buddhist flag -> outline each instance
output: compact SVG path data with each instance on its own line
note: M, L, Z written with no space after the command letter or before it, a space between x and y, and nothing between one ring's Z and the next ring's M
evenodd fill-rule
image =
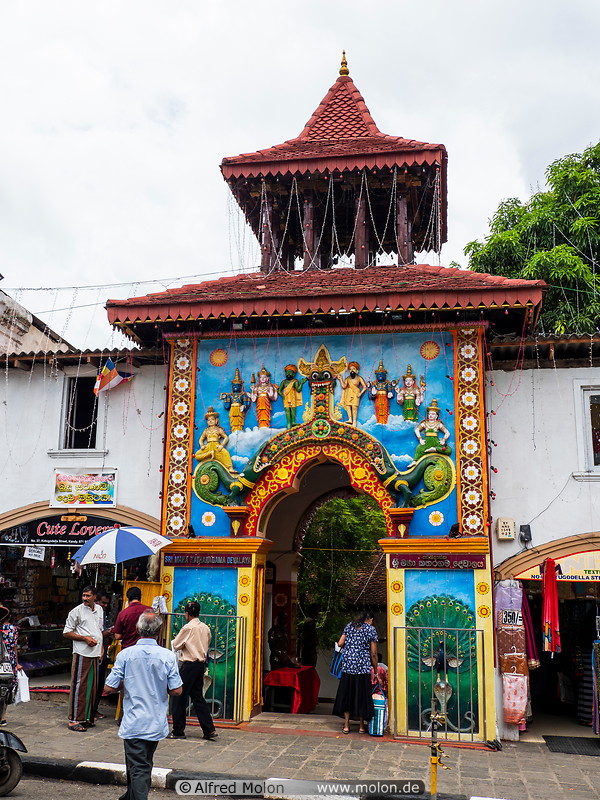
M119 385L120 383L132 380L135 375L128 373L123 373L118 371L110 357L108 357L104 366L98 376L94 388L94 392L97 396L101 392L112 389Z

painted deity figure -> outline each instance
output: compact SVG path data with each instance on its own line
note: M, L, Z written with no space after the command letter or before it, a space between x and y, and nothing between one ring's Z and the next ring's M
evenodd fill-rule
M407 364L407 373L403 375L403 384L396 387L396 395L398 404L402 406L404 420L416 422L418 419L418 408L422 403L426 386L424 379L421 377L420 385L418 385L410 364Z
M362 396L367 390L367 386L364 380L360 374L360 363L353 361L348 364L349 376L345 378L338 376L339 381L342 389L342 396L340 404L346 411L348 416L347 423L356 427L359 404Z
M271 422L271 405L278 397L278 386L271 382L271 373L267 371L263 365L262 369L258 372L258 382L252 375L250 397L256 405L256 412L259 428L270 428Z
M195 455L196 460L201 462L211 460L217 461L223 465L228 471L234 472L231 456L226 448L229 438L221 426L220 427L219 415L211 405L204 416L206 421L206 427L200 436L199 441L199 448Z
M296 409L302 405L302 396L301 391L304 384L307 380L307 377L300 380L296 377L297 373L297 368L295 364L289 364L284 367L285 379L280 383L278 391L283 400L286 422L286 427L289 429L296 425Z
M418 439L419 443L415 451L414 462L418 461L422 457L430 453L438 453L450 455L452 449L446 444L451 434L440 419L440 410L438 406L438 402L435 398L427 408L426 417L415 429L415 434Z
M394 395L395 384L387 379L388 372L384 367L382 359L379 364L375 372L375 381L368 381L369 398L375 403L375 413L377 422L383 424L387 424L390 408L389 401Z
M243 430L245 415L251 404L250 395L244 391L244 382L240 375L239 368L236 368L235 374L231 384L231 392L221 393L220 398L223 402L224 407L229 413L231 432Z

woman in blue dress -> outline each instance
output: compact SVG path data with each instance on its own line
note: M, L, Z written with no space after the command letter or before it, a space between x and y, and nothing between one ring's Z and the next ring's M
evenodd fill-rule
M359 733L367 733L366 723L374 716L374 708L372 698L371 667L377 668L377 644L378 638L376 630L372 624L373 616L369 611L362 611L346 626L337 646L343 648L342 673L332 713L344 719L343 733L348 735L350 719L359 720Z

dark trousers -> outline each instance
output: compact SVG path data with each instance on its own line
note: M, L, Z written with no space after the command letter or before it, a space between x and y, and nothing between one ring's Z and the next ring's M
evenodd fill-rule
M206 666L205 662L194 661L196 662L181 662L179 667L181 678L183 682L182 693L178 696L172 696L172 706L173 734L182 735L185 730L188 701L191 700L200 725L205 736L211 734L215 729L208 704L204 698L203 691L203 678Z
M151 776L153 764L153 757L159 742L136 738L123 740L125 755L127 779L127 790L118 800L147 800L151 784Z
M95 704L93 711L92 721L94 720L98 712L99 704L102 698L103 691L108 668L109 660L106 656L100 662L98 670L97 688Z

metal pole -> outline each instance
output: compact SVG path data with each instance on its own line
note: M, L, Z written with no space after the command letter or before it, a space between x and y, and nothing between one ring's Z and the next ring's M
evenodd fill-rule
M430 758L430 800L437 800L437 766L438 762L437 743L437 724L436 701L435 697L431 698L431 735Z
M437 769L438 765L445 769L450 769L450 767L444 764L441 759L444 754L437 738L437 727L446 723L446 714L436 712L436 697L432 694L431 705L431 734L430 757L430 800L437 800Z

